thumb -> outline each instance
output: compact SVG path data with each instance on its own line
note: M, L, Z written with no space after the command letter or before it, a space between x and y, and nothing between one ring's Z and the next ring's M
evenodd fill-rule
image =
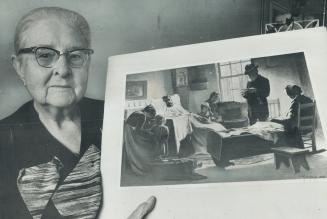
M156 203L156 198L153 196L151 196L147 201L142 203L138 206L136 210L134 210L132 214L127 218L129 219L144 219L153 209Z

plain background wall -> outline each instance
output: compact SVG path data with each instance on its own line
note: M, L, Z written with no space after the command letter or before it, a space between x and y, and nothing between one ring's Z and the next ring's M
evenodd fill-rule
M199 113L201 110L201 103L205 102L209 97L211 93L215 91L219 93L218 88L218 83L216 70L214 64L210 64L212 65L203 65L198 67L198 73L199 73L205 74L206 77L208 82L207 89L201 90L189 90L189 111L196 113Z
M163 0L60 0L1 0L0 13L0 91L0 119L10 114L21 105L30 98L15 74L10 62L10 56L13 52L13 38L15 26L21 16L34 8L45 6L57 6L67 8L79 12L89 21L92 31L93 48L96 52L92 57L92 63L87 96L99 99L104 99L105 84L107 67L107 60L109 56L140 51L215 40L259 34L260 30L260 0Z

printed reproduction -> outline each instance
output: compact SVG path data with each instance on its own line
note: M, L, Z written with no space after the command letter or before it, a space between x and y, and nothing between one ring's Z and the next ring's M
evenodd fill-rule
M181 184L235 182L327 177L327 171L323 168L327 163L327 158L320 153L325 150L324 138L314 95L305 58L303 53L295 53L275 56L255 58L196 66L127 75L127 83L146 82L147 96L133 100L129 99L125 101L122 167L121 172L121 186L143 186Z

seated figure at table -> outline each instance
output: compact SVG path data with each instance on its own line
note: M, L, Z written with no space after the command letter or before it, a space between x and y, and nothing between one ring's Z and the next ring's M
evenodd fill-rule
M304 146L297 126L298 120L298 110L299 104L313 103L312 99L304 95L303 95L301 87L300 87L296 85L289 85L287 86L286 86L285 90L287 94L292 100L290 108L288 113L287 114L286 118L282 119L273 119L270 121L275 122L284 125L285 131L290 140L289 144L296 147L303 148ZM312 115L313 113L311 109L309 109L301 113L301 115Z
M216 92L212 92L209 97L205 102L206 104L207 102L209 107L212 114L212 115L215 119L217 121L221 120L221 116L219 114L218 109L218 105L217 105L219 101L219 94Z
M194 154L207 154L207 139L208 129L210 129L209 125L215 122L218 126L220 124L216 123L216 119L211 111L211 110L210 106L208 102L205 102L201 104L201 110L202 111L197 114L193 114L193 117L196 121L192 120L192 124L193 130L191 137L191 142L194 150ZM198 123L203 124L208 124L206 125L198 125ZM224 127L221 124L222 128Z
M201 104L201 110L198 114L194 115L197 120L202 123L206 124L210 123L214 120L214 116L211 110L210 106L208 102L205 102Z
M158 155L161 157L165 157L169 155L168 147L169 129L167 125L166 127L166 120L163 116L159 115L156 115L155 118L155 124L152 128L151 130L154 135L154 140L156 144L156 150L158 151Z

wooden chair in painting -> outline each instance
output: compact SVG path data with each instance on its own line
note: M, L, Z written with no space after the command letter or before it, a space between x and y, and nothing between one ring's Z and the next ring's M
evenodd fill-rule
M291 165L295 173L300 172L301 165L304 169L309 170L310 168L308 163L306 159L306 155L310 153L317 153L316 144L315 134L316 122L316 105L314 101L313 103L299 104L298 111L297 126L298 132L299 130L300 137L304 144L304 148L288 147L271 148L274 153L275 163L276 169L279 169L282 162L288 167Z

